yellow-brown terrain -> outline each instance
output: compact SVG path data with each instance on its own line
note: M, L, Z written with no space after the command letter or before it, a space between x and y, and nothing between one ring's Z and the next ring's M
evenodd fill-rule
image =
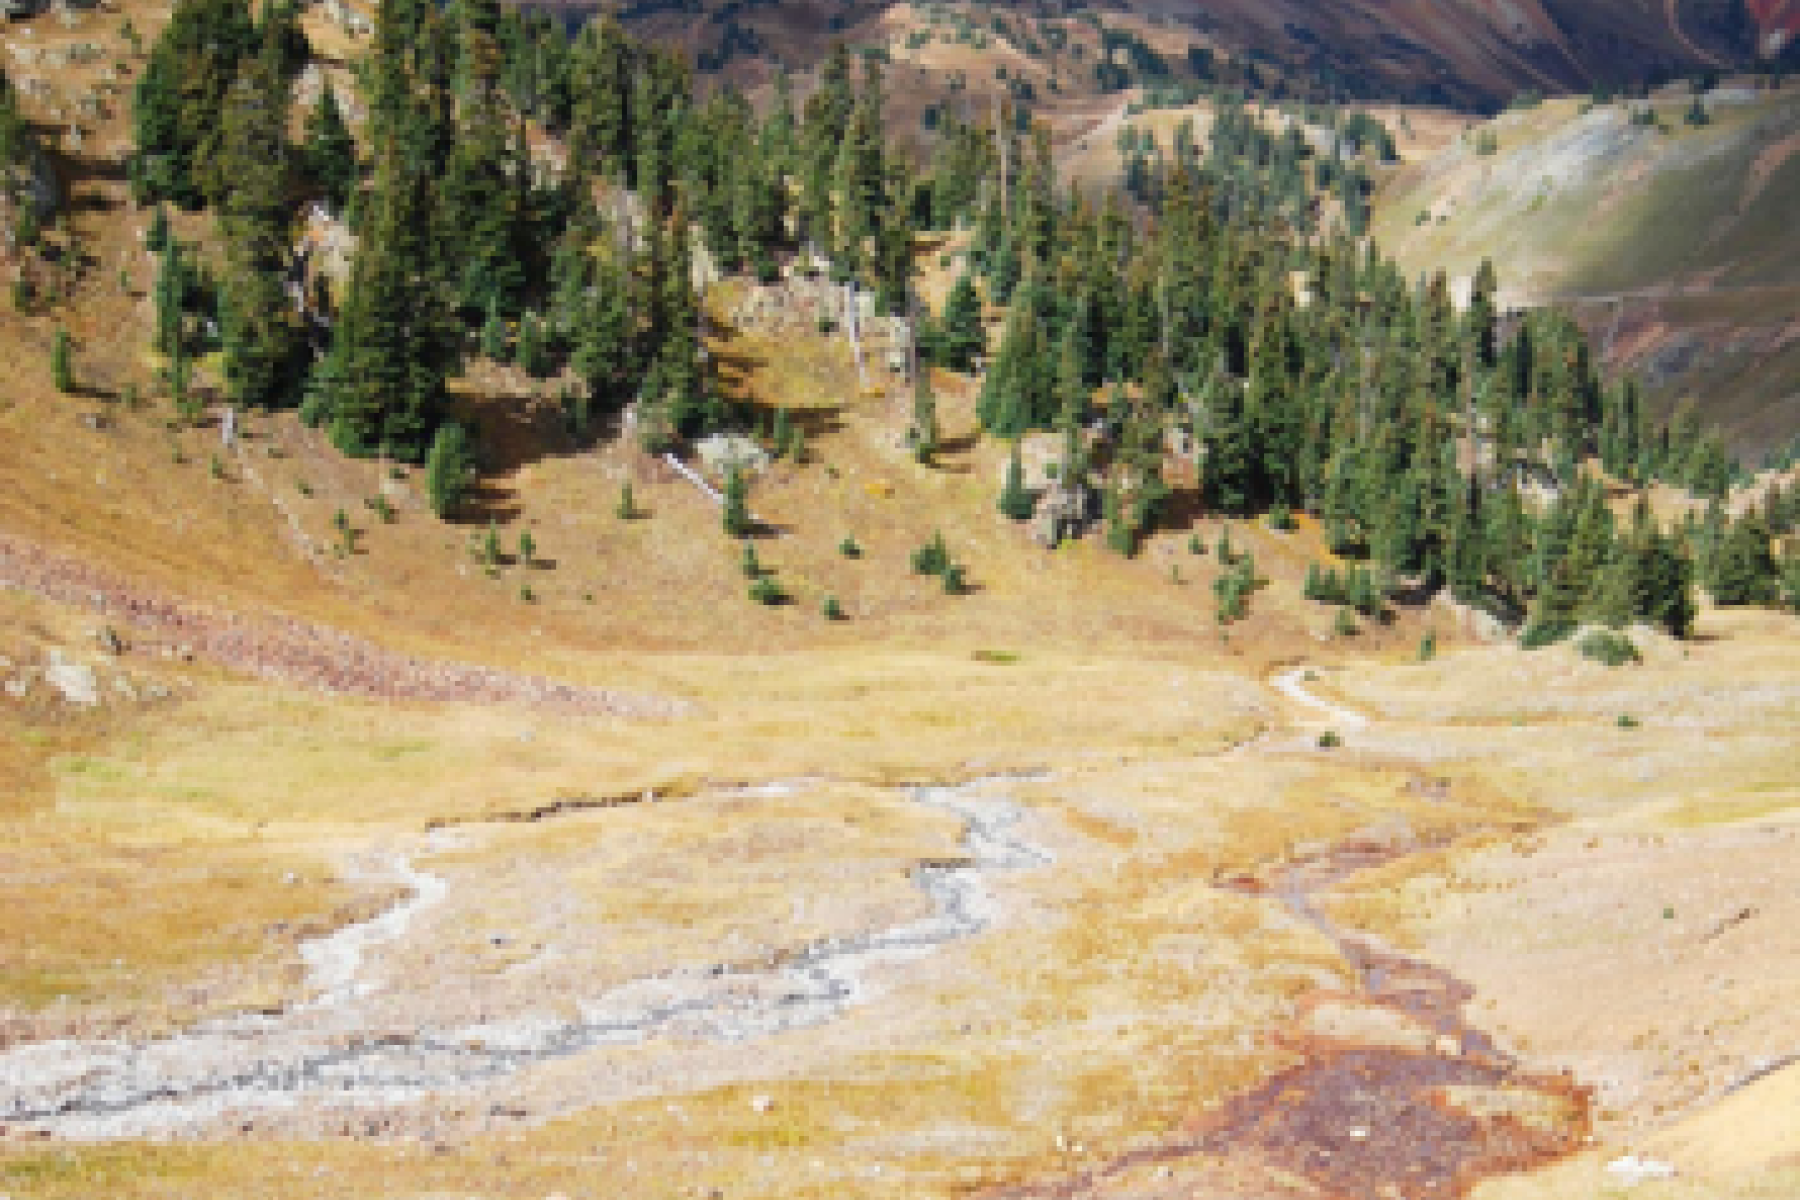
M1487 642L1463 612L1434 606L1343 637L1299 589L1318 531L1231 526L1270 583L1227 631L1212 618L1218 521L1184 514L1128 562L1090 540L1047 553L993 510L1005 452L973 438L973 382L939 374L948 452L926 469L902 445L906 389L885 376L864 387L844 340L733 328L741 284L714 290L714 353L739 394L795 412L810 450L755 480L760 555L793 602L754 605L711 500L625 437L584 450L562 433L549 386L495 370L463 380L459 402L496 449L473 520L451 526L430 516L417 470L342 459L291 415L181 421L151 383L146 222L122 183L123 101L79 115L100 70L44 71L31 100L73 194L52 243L82 250L71 296L0 320L0 1031L0 1194L22 1197L1326 1197L1607 1195L1627 1154L1651 1175L1633 1197L1779 1197L1800 1189L1792 1031L1800 642L1792 617L1709 609L1690 643L1644 638L1645 664L1611 672L1563 648L1531 653ZM132 4L7 27L8 47L95 43L132 73L121 20L150 36L167 10ZM908 571L908 554L940 529L974 587L959 597ZM48 351L58 327L74 335L77 394L52 388ZM474 551L491 518L507 552L491 570Z

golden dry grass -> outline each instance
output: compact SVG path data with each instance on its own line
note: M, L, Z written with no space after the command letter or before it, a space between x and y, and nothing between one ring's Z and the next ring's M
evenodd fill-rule
M51 394L46 351L56 323L76 328L81 375L108 392L147 379L145 307L95 276L70 308L0 322L0 360L20 364L0 415L0 525L168 592L228 610L285 612L402 649L673 697L689 707L665 721L586 720L517 707L392 704L315 695L128 654L115 665L175 689L163 705L0 705L7 824L0 852L0 1004L34 1028L127 1020L146 1028L295 997L297 940L389 900L386 881L351 871L353 854L451 824L651 793L659 802L478 831L428 863L463 888L426 945L394 951L390 966L424 976L433 956L499 974L557 933L536 902L555 891L576 926L617 940L570 957L591 981L761 952L919 912L908 865L958 853L956 820L909 804L886 785L1050 768L1055 780L1011 787L1057 867L1005 879L1006 923L901 973L842 1022L737 1049L670 1041L608 1052L620 1079L681 1080L678 1096L633 1094L538 1126L499 1129L451 1144L255 1140L172 1146L0 1146L0 1190L16 1196L666 1196L677 1186L739 1197L954 1196L985 1182L1050 1175L1162 1136L1281 1061L1265 1039L1309 988L1344 977L1329 942L1268 904L1214 886L1229 873L1266 871L1361 830L1403 822L1422 838L1518 828L1564 813L1623 837L1786 821L1793 791L1794 625L1777 617L1709 613L1692 647L1653 646L1646 667L1610 674L1567 653L1457 648L1451 617L1426 611L1345 642L1326 637L1331 614L1298 594L1319 533L1233 529L1270 580L1247 622L1221 635L1212 620L1213 559L1187 553L1191 530L1212 545L1219 526L1182 516L1129 563L1085 542L1047 555L994 512L1005 451L975 441L970 382L939 374L949 453L930 471L904 453L905 389L864 396L842 341L723 334L713 346L734 391L802 418L812 455L757 480L751 507L777 529L758 548L795 603L754 606L711 504L629 445L577 446L562 433L541 390L502 372L475 372L459 400L499 452L480 510L459 527L426 516L415 473L342 460L290 417L254 417L215 479L216 430L167 428L163 401L92 430L80 418L106 401ZM1450 956L1472 926L1512 935L1526 919L1503 892L1561 842L1492 835L1480 856L1445 851L1370 875L1335 911ZM1288 737L1228 753L1285 718L1259 677L1299 656L1328 665L1320 687L1379 718L1337 755ZM93 658L90 617L26 597L0 593L0 653ZM907 571L910 550L941 528L978 590L957 598ZM146 215L86 207L73 224L104 262L126 254ZM540 561L485 574L467 545L492 515L510 550L531 529ZM1520 1030L1554 1009L1540 987L1504 992L1501 954L1482 978ZM811 790L747 801L728 785L801 777L828 781ZM1575 966L1591 972L1608 945L1588 913ZM1437 663L1401 667L1428 625L1445 635ZM587 1060L544 1072L548 1094L575 1094ZM333 551L339 509L362 530L360 553ZM1630 864L1659 884L1680 864L1673 854ZM623 523L612 512L627 479L645 516ZM363 503L380 493L399 510L388 525ZM818 614L830 593L851 617L833 625ZM952 273L928 266L927 290L947 288ZM489 924L522 935L496 951Z

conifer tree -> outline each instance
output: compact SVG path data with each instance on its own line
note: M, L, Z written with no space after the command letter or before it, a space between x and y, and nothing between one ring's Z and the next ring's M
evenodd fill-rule
M1211 401L1205 416L1201 442L1204 448L1203 497L1208 507L1228 515L1245 516L1252 511L1256 496L1256 455L1242 392L1236 384L1229 381L1211 394Z
M1766 522L1759 512L1752 511L1731 524L1713 557L1708 575L1708 589L1717 603L1728 606L1747 605L1772 605L1778 601L1780 572L1771 549L1771 536Z
M1790 548L1781 563L1781 577L1782 601L1790 612L1800 614L1800 548Z
M180 243L172 237L167 237L159 261L159 269L153 291L155 322L155 350L165 355L172 355L182 334L182 322L186 275L182 260Z
M491 298L488 305L487 316L482 329L480 341L481 352L484 357L496 362L506 362L508 355L508 336L507 325L501 314L498 298Z
M446 405L446 380L458 363L458 330L436 256L436 223L429 183L412 175L391 134L378 157L370 204L369 228L353 262L347 298L334 332L333 352L339 377L331 401L330 434L340 449L355 456L383 452L408 461L420 461L432 442Z
M938 344L941 364L952 370L966 372L972 368L974 358L986 350L986 337L982 319L982 303L972 278L965 273L958 279L946 301L939 329Z
M1035 511L1036 499L1032 493L1025 485L1020 443L1014 440L1002 490L998 503L999 511L1008 518L1015 521L1029 520Z
M227 99L219 164L234 183L226 198L221 219L229 246L223 309L224 373L234 400L255 407L273 407L296 398L311 353L302 319L283 285L290 257L287 239L290 154L286 138L288 85L281 71L280 45L272 40L244 65ZM269 37L279 36L279 25L269 26Z
M610 409L622 405L627 396L626 382L633 362L629 278L615 262L610 259L592 266L591 283L582 302L574 337L573 368L586 384L593 404Z
M181 0L157 41L134 92L134 129L138 151L131 166L141 200L169 199L187 208L197 207L203 199L221 200L234 182L221 171L218 159L225 99L237 75L240 62L256 53L258 33L244 0Z
M745 538L751 532L751 522L747 504L748 486L746 478L735 462L727 467L723 490L722 524L727 537Z
M521 318L516 358L518 365L527 375L535 379L548 378L553 372L553 366L540 319L535 312L527 310Z
M1633 546L1632 578L1636 593L1633 606L1637 614L1654 622L1674 637L1686 637L1697 614L1693 595L1693 565L1675 538L1649 528Z
M334 90L327 84L307 120L304 160L309 180L332 209L341 212L349 202L358 174L355 143L346 124Z
M58 328L55 333L52 350L51 363L53 382L58 391L65 393L71 393L75 387L72 357L72 342L67 329Z
M630 53L618 18L610 12L584 25L572 53L570 63L573 104L570 125L571 162L581 170L616 180L625 178L632 155L628 104L632 95Z
M442 519L454 515L466 493L473 473L472 455L466 431L460 423L448 421L437 427L426 461L426 481L428 498L434 513Z
M929 367L921 363L914 381L912 419L908 431L908 442L916 460L923 465L931 465L937 452L940 438L936 402L931 383Z
M144 241L145 249L152 253L162 254L172 238L167 208L159 203L146 230Z

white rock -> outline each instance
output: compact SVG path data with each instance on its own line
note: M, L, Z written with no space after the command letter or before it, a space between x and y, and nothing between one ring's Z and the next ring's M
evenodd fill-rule
M67 703L91 706L99 703L100 698L97 678L93 669L85 664L64 662L58 651L51 651L51 664L44 671L45 680Z
M1629 1154L1607 1163L1606 1171L1617 1178L1627 1187L1648 1181L1673 1179L1677 1170L1670 1164Z

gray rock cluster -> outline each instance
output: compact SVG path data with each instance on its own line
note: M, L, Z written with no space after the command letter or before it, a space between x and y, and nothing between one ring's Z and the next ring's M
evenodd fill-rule
M45 700L53 704L88 709L110 703L146 703L168 698L173 693L166 685L121 671L106 671L60 647L49 647L40 654L0 655L0 695L11 701ZM94 634L101 649L113 657L125 653L126 645L109 626Z

